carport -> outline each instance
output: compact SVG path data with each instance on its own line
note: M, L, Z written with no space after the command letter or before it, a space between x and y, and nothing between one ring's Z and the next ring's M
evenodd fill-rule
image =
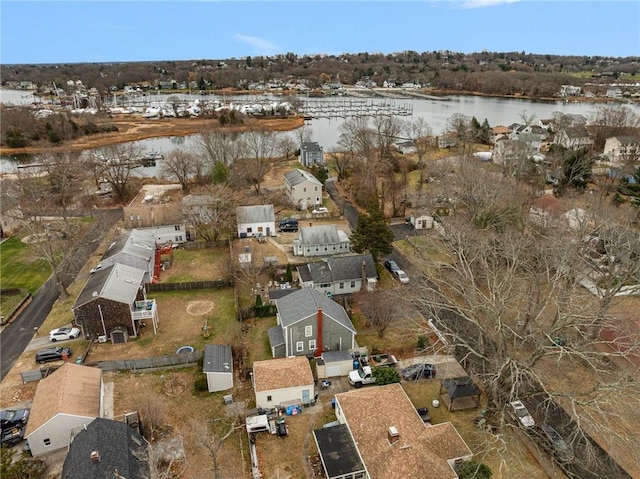
M447 405L449 411L476 408L479 406L480 392L469 376L455 378L445 379L441 382L440 394L443 400Z

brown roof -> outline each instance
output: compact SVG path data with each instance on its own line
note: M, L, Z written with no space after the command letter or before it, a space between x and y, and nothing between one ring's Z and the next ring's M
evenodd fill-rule
M254 362L253 368L255 392L257 392L294 387L305 385L313 384L314 380L309 361L306 357L292 357Z
M460 436L453 425L449 422L431 426L425 425L400 384L395 384L358 389L336 395L336 402L344 417L366 467L372 479L403 479L424 478L427 470L430 477L449 478L456 479L457 475L447 461L471 456L472 452ZM388 439L389 427L395 427L399 435L398 441L392 446Z
M499 125L492 128L493 135L494 134L504 134L511 133L511 129L509 127L501 125Z
M62 367L41 381L38 385L33 401L30 416L25 435L28 436L54 417L59 414L65 414L77 416L94 418L100 416L101 390L101 379L102 371L98 368L83 366L72 363L65 363Z

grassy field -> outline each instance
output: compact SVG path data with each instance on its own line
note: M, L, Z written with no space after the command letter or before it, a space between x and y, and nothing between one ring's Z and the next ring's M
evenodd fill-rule
M0 244L0 279L3 289L14 288L18 288L23 289L31 293L35 293L51 274L51 268L45 261L39 258L33 253L33 249L27 244L22 242L20 237L12 237Z

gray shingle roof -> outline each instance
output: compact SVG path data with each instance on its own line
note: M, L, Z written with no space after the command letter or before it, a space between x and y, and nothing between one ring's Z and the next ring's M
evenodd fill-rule
M284 175L285 180L293 187L297 185L306 181L314 183L321 186L322 184L315 176L308 172L300 169L296 169L289 172Z
M75 309L91 301L96 297L99 297L126 304L132 304L143 281L145 273L144 270L117 263L95 273L90 277L77 299L72 309Z
M131 427L123 422L100 418L96 418L75 436L65 459L62 471L62 477L66 479L100 479L108 477L112 478L117 470L119 477L131 478L142 477L147 477L149 470L148 462L142 459L145 455L147 442ZM95 462L91 460L91 454L94 450L100 455L100 460Z
M275 326L267 329L270 346L273 348L285 344L284 334L280 325Z
M337 228L335 225L328 225L324 226L318 226L304 227L300 228L299 240L301 245L331 244L342 242L346 238L341 238Z
M152 232L134 229L120 236L117 240L112 243L104 254L102 258L107 259L118 254L122 253L148 260L155 255L155 240Z
M232 348L228 345L205 345L203 365L203 372L205 373L210 372L233 373L233 367Z
M354 332L356 331L349 317L343 307L334 301L330 299L323 293L321 293L310 287L306 287L275 301L282 326L287 327L303 319L317 314L318 309L322 308L324 317L332 319L347 329Z
M371 254L358 255L346 255L334 256L322 261L309 263L305 265L298 267L298 273L304 282L312 281L315 283L329 283L339 281L358 279L363 277L362 264L365 261L365 278L378 278L377 271Z
M308 152L318 152L322 151L322 149L319 144L318 142L303 142L301 146L301 150Z
M275 217L273 205L254 205L252 206L242 206L236 208L236 220L238 224L274 222L275 221Z

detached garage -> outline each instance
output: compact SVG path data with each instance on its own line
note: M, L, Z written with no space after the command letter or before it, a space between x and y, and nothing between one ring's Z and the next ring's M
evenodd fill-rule
M231 345L205 345L203 364L203 371L207 378L208 388L208 392L224 391L233 388L233 362Z
M318 379L347 376L353 369L353 363L354 361L350 352L348 351L327 351L322 353L321 357L316 359L317 375Z

